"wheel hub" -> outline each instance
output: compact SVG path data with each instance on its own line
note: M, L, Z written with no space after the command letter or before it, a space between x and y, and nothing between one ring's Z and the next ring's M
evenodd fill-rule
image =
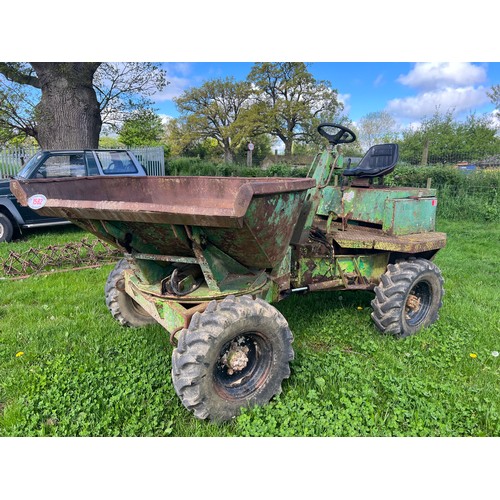
M420 309L421 305L421 299L415 295L410 294L407 299L406 304L406 308L412 311L412 312L416 312Z
M232 375L236 372L239 372L246 368L248 363L249 359L247 355L249 351L248 347L244 345L240 345L239 340L235 340L231 343L227 352L222 356L221 361L222 366L226 366L228 375Z

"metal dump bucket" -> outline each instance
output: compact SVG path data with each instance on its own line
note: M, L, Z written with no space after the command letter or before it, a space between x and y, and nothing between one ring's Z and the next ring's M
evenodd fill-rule
M199 227L208 241L247 267L264 268L274 267L284 257L306 196L307 190L315 185L314 179L280 178L199 177L84 177L48 179L11 180L11 190L22 205L27 206L30 198L42 194L43 206L38 209L41 215L66 218L100 236L104 234L107 241L126 241L134 251L165 255L193 256L186 228Z

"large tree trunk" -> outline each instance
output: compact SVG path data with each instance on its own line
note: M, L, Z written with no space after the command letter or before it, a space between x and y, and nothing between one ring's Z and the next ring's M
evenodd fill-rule
M234 159L234 155L232 150L231 148L230 141L229 139L225 139L221 142L223 142L224 152L224 161L227 163L233 163Z
M224 153L224 161L227 163L233 163L234 159L234 158L233 154L231 150L225 150Z
M94 74L100 63L31 63L37 74L42 92L41 100L35 109L38 116L38 141L42 149L70 149L97 148L102 124L100 114L100 110L95 91L92 84Z
M284 141L285 147L285 156L291 156L292 154L292 148L293 140L286 140Z

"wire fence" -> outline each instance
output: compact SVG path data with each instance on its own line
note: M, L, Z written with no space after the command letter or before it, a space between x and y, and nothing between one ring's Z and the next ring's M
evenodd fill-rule
M491 169L500 168L500 154L478 153L463 154L454 152L424 155L420 154L415 154L400 147L398 165L411 166L450 166L459 168L466 167L473 167L476 169ZM253 166L259 166L266 168L278 164L285 164L298 167L310 165L315 155L288 155L274 154L259 158L253 162ZM346 155L344 159L346 161L350 160L353 167L362 160L362 155Z
M28 147L12 147L4 149L0 151L0 178L7 178L16 175L25 163L41 149L33 145ZM165 175L164 147L142 147L138 148L129 148L145 169L148 175L155 176L160 176Z

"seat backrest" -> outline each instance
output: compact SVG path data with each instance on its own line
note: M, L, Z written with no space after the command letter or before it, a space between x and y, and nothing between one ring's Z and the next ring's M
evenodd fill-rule
M399 157L399 149L397 144L391 144L383 144L375 145L370 148L357 166L353 168L344 170L343 173L344 176L367 177L379 177L388 174L394 170Z

